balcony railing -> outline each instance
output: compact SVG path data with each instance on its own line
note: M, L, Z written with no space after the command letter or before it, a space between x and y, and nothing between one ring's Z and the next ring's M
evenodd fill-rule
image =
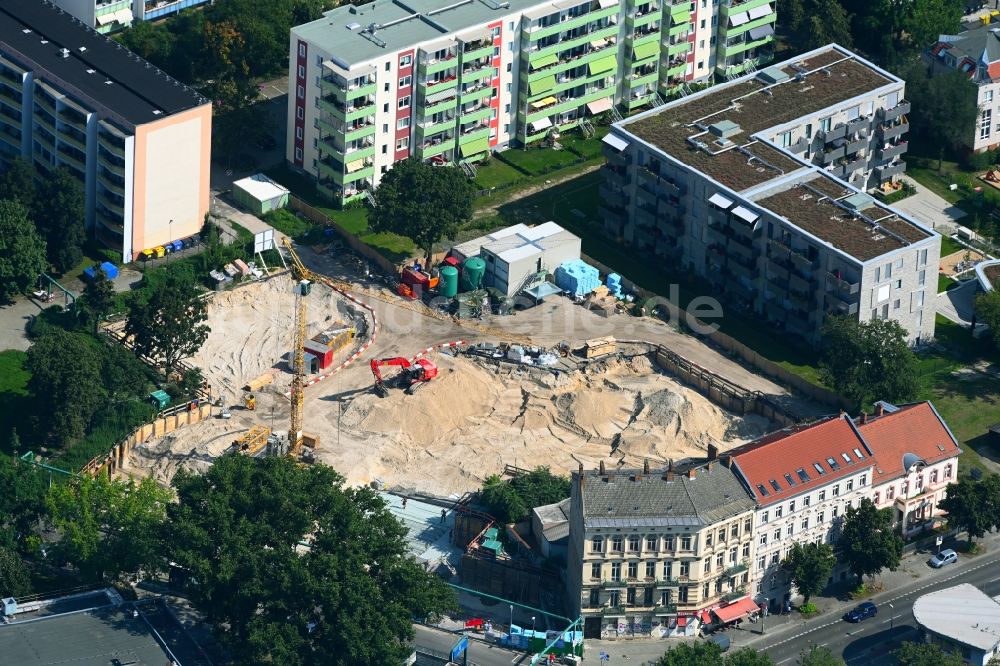
M725 601L729 602L734 601L747 595L746 588L740 587L724 594L720 597Z

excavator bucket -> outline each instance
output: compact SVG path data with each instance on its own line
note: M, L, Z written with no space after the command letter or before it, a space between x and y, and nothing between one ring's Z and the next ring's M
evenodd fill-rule
M374 392L381 398L387 398L389 395L389 390L383 383L379 383L374 385Z

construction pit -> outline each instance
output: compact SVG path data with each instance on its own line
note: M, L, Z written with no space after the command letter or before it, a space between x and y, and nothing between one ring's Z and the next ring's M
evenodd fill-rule
M433 343L453 339L468 330L441 331L440 327L409 329L399 321L378 333L377 343L349 368L305 390L304 430L320 437L315 459L333 466L352 484L380 483L389 488L406 488L446 496L477 489L490 474L502 473L506 464L528 468L546 464L559 473L605 463L639 465L647 458L653 465L705 454L709 443L724 451L769 431L771 422L757 415L738 416L726 411L657 368L650 355L613 356L577 370L540 368L438 352L429 354L440 374L411 395L394 388L386 399L374 394L369 359L411 354ZM207 311L212 334L192 363L202 368L214 392L231 410L231 419L212 418L135 447L124 472L149 475L167 484L180 467L202 472L256 423L286 432L289 416L287 356L293 341L294 301L291 279L279 277L214 296ZM330 288L317 284L309 298L310 335L332 321L360 319L365 312ZM270 370L275 381L256 393L256 410L241 409L244 384ZM337 364L353 352L351 348L339 352Z

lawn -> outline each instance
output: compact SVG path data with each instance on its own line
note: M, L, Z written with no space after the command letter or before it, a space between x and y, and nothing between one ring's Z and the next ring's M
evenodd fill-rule
M603 137L607 134L610 129L609 127L596 127L594 136L590 138L586 138L578 133L569 133L562 135L559 141L565 148L579 155L584 159L589 160L603 156L602 141Z
M951 278L939 273L938 276L938 293L942 293L955 286L958 284Z
M965 248L948 236L942 236L940 257L945 257L964 250Z
M27 356L25 352L13 350L0 351L0 451L10 454L10 430L16 427L20 432L22 444L26 444L27 426L25 416L28 411L28 397L27 384L30 376L25 367Z
M494 157L489 164L477 167L477 171L474 182L478 190L487 190L507 187L529 178L508 164Z
M936 168L936 163L929 166L923 166L924 161L920 160L915 165L908 160L906 174L943 198L953 204L957 204L963 196L958 190L951 190L950 185L956 183L954 176L961 173L963 178L968 178L968 174L964 174L955 162L944 162L940 174Z
M570 166L582 160L579 156L567 150L556 150L544 147L531 147L526 149L516 148L509 149L501 153L502 160L532 175L541 176Z

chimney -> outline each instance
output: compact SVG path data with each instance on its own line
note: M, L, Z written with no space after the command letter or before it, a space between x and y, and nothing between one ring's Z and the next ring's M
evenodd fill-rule
M874 416L879 417L884 416L884 408L883 403L879 402L875 404Z
M709 443L707 449L707 456L709 461L713 461L717 459L718 455L718 447L714 444Z
M696 469L693 467L687 471L686 476L690 479L694 479L696 476Z
M578 486L581 491L584 483L584 467L582 461L578 467Z
M601 460L599 464L599 472L602 476L606 474L606 469L605 464L603 460Z
M844 417L846 414L845 410L841 409L839 412L840 417Z
M647 457L645 460L644 458L643 469L643 474L649 475L650 471L649 461Z
M668 466L662 477L666 481L674 481L673 463L672 459L668 459Z
M714 460L709 460L707 464L707 470L710 474L712 471L716 461Z
M867 412L861 412L860 419L861 424L866 424L868 420L868 416Z

